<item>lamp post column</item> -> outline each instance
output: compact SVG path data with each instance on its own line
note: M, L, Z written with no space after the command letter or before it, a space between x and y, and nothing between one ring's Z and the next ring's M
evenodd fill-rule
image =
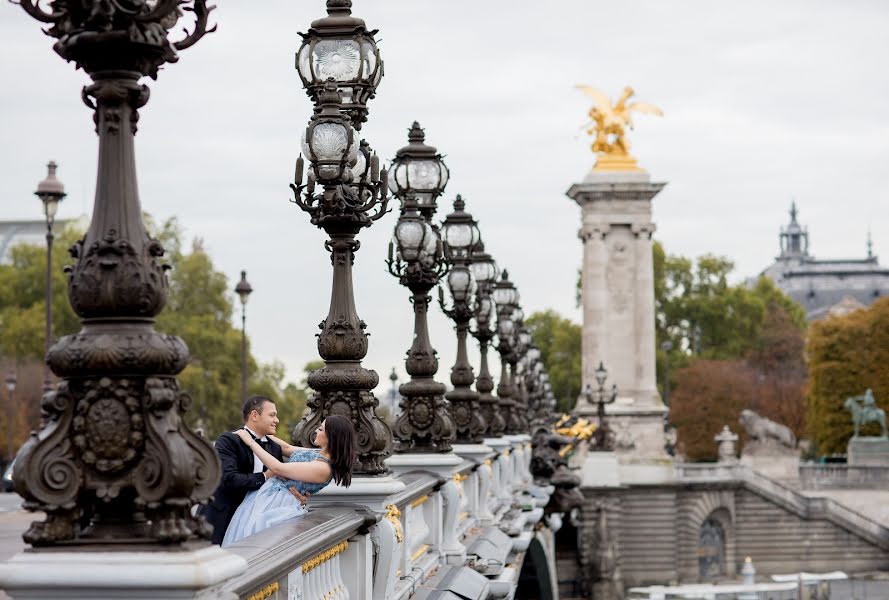
M53 50L82 69L92 80L79 95L92 111L99 145L95 202L88 232L70 251L75 263L68 273L68 298L83 327L79 333L62 337L48 350L47 365L61 379L56 389L45 392L41 404L46 424L26 441L16 457L16 486L28 510L45 512L46 520L32 523L22 539L33 546L100 544L119 549L139 544L163 544L170 550L211 534L206 521L191 514L191 507L208 501L219 479L220 465L212 446L189 429L183 417L192 400L174 378L188 364L188 351L181 338L156 332L153 323L165 304L168 286L161 242L150 237L144 225L137 185L134 137L140 109L148 102L149 90L140 80L156 77L163 64L178 60L178 51L191 47L208 32L209 8L203 0L182 3L172 0L88 3L90 10L74 0L55 0L49 13L30 0L21 0L20 7L47 26L46 34L58 38ZM196 17L194 30L177 43L167 38L185 9ZM37 189L51 219L56 213L46 200L58 199L60 190Z
M398 389L402 397L400 414L394 426L397 453L446 453L451 451L455 428L444 397L446 386L433 380L438 368L437 353L430 343L427 318L431 290L448 270L438 229L431 222L436 210L436 200L447 184L448 170L436 149L425 144L425 135L418 122L414 122L408 133L409 144L398 150L392 164L392 189L403 206L389 247L388 270L411 292L414 315L414 330L413 343L407 354L406 367L410 380Z
M48 355L52 340L52 254L54 238L53 226L59 203L63 200L66 195L63 184L56 177L57 164L51 160L47 165L47 177L39 183L35 194L42 200L47 229L46 235L47 257L47 263L45 275L45 324L44 357ZM49 367L44 361L44 381L43 388L45 392L51 388L51 377Z
M491 393L494 389L494 381L489 369L488 350L495 333L491 327L496 315L496 309L491 295L498 273L497 265L489 254L485 252L484 243L480 240L473 253L470 268L476 282L476 300L474 312L476 323L476 329L470 332L479 343L480 361L479 374L476 380L476 389L479 395L479 406L486 425L484 436L490 438L500 438L505 428L505 421L500 413L498 401Z
M454 321L457 335L457 357L451 372L451 381L454 388L445 395L450 403L451 411L456 427L455 444L482 444L487 426L479 407L479 394L470 388L476 377L468 360L466 341L469 330L469 324L474 314L470 305L473 281L469 267L472 255L480 240L478 227L471 214L464 211L465 204L461 196L457 195L454 204L454 211L448 215L442 226L446 250L451 267L447 280L453 304L450 309L445 308L444 297L440 287L440 305L444 313Z
M247 397L247 383L248 379L247 368L247 352L246 329L246 304L253 289L246 278L246 271L242 269L240 282L236 285L235 291L239 298L242 309L241 363L241 401L243 402Z
M14 430L13 426L14 406L14 394L16 387L17 381L15 373L10 371L5 380L5 384L7 389L9 408L7 412L7 457L8 461L12 460L15 453L15 449L13 440Z

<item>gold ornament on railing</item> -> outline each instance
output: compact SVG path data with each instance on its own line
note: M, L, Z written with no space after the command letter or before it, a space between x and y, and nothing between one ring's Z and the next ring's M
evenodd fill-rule
M403 542L404 538L403 530L400 518L401 512L395 504L391 504L386 507L388 512L385 517L388 520L394 525L396 538L399 543Z
M636 160L629 152L630 144L627 138L626 131L635 129L632 117L633 112L663 116L663 111L655 105L643 102L628 102L635 93L632 87L625 87L620 97L613 104L607 95L600 90L584 85L575 86L595 101L595 105L588 111L589 122L583 126L594 139L590 149L598 155L593 171L642 171Z
M301 566L303 574L307 573L335 557L345 551L348 547L348 541L343 541L324 551L303 563Z

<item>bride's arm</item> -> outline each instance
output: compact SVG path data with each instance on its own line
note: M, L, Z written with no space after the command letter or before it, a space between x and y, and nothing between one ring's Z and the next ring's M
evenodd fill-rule
M314 448L307 448L293 445L285 442L281 439L274 435L268 435L268 438L279 445L282 449L282 454L286 457L290 457L295 451L302 450L311 450Z
M330 476L330 467L323 461L299 462L281 462L262 448L246 430L239 430L234 433L239 436L268 469L272 476L277 476L307 483L324 483L328 481Z

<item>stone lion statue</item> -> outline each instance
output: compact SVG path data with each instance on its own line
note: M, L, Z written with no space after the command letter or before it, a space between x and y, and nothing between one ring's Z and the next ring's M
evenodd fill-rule
M776 441L782 445L792 449L796 447L796 438L792 431L787 427L763 417L751 410L745 408L741 413L739 421L746 430L750 437L757 441L767 443L772 440Z

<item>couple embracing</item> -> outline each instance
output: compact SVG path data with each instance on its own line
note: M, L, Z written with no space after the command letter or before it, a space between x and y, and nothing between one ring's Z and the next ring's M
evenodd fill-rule
M213 527L212 543L228 546L248 536L306 513L305 505L309 496L321 490L331 481L344 486L350 485L356 445L354 428L348 418L335 415L327 417L315 432L313 442L317 448L304 448L288 444L274 435L279 422L274 402L264 396L251 396L245 402L242 412L244 426L232 432L223 433L216 441L215 448L222 466L222 478L211 502L202 508L201 513Z

